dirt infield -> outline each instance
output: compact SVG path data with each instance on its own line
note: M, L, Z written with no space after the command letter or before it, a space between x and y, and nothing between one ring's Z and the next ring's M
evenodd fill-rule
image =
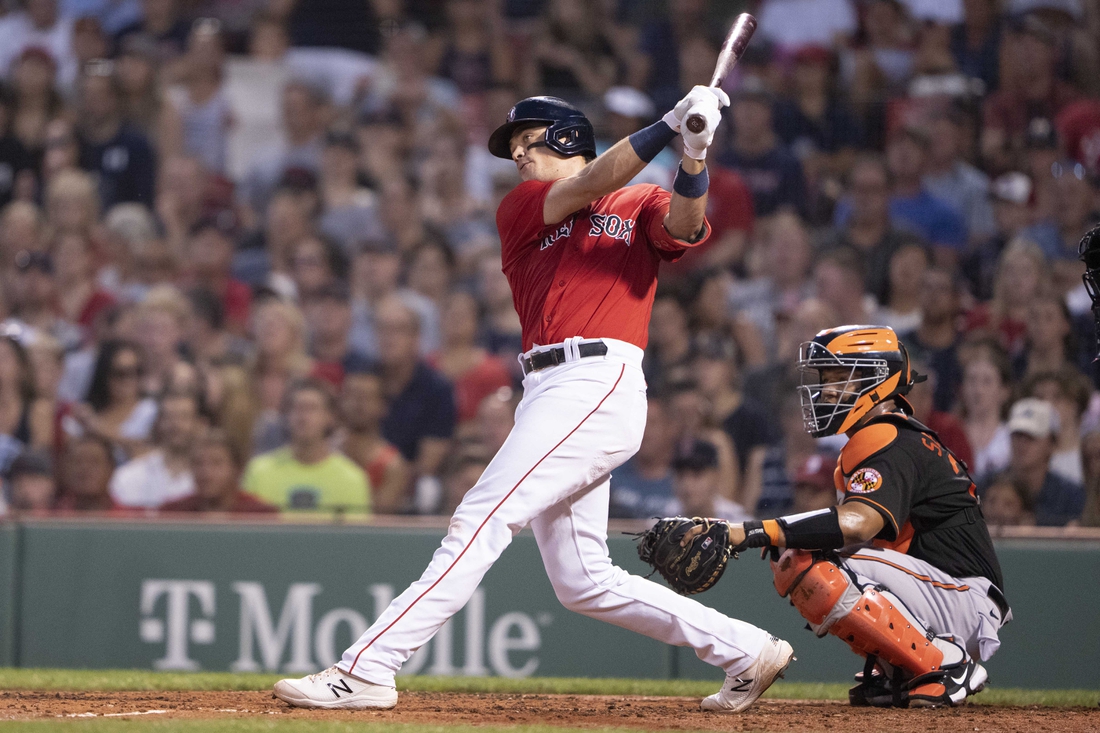
M698 710L698 698L615 696L474 694L403 692L397 709L377 712L315 711L292 709L266 692L90 692L0 691L0 720L151 716L161 719L197 719L278 716L283 719L444 724L454 723L496 725L544 724L589 728L613 727L644 730L823 731L834 733L877 731L924 733L929 730L1074 733L1100 730L1100 708L1047 708L972 706L951 710L917 711L853 709L838 702L764 700L748 713L733 715L708 714Z

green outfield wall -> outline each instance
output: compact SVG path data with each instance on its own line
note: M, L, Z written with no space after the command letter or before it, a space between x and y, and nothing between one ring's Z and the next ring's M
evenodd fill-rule
M308 672L328 666L396 594L418 576L442 538L443 529L198 523L29 521L0 527L0 663L31 667ZM721 674L698 661L690 650L673 648L566 611L557 603L530 533L523 532L490 571L466 608L408 662L405 672L425 674L655 678L720 678ZM998 544L1015 621L1002 630L1003 648L988 665L993 682L1000 686L1043 688L1100 688L1100 541L1013 540ZM702 602L791 640L799 658L787 677L796 681L845 681L861 667L858 659L836 638L817 639L772 587L767 564L747 556L733 564L717 587L698 597ZM644 572L629 537L612 536L608 542L614 560L632 572Z

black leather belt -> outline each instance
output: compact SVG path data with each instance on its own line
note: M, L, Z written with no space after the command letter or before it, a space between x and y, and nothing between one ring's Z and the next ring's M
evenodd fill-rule
M545 351L537 352L528 357L524 357L521 361L523 372L526 375L530 373L561 364L566 362L564 346ZM578 344L578 351L581 358L606 355L608 351L607 345L601 341L595 341Z

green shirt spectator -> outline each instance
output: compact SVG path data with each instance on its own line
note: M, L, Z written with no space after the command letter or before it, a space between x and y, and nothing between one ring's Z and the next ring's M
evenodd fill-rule
M304 510L341 511L359 514L370 512L370 491L368 479L361 468L344 455L333 452L319 462L308 464L299 461L288 446L256 457L249 462L243 482L244 490L283 509Z
M334 394L326 384L312 379L304 379L293 383L287 390L283 403L283 415L289 437L288 446L258 456L250 461L245 471L243 486L246 491L285 510L314 510L368 514L370 510L370 487L365 472L349 458L333 450L330 439L337 426L337 412Z

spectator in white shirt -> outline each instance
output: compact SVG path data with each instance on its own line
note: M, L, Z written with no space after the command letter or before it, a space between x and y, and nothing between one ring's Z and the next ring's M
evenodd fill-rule
M15 60L29 47L43 48L57 62L58 82L64 88L70 88L76 77L77 63L72 46L73 24L72 18L63 16L59 12L57 0L25 0L24 9L12 12L0 19L0 75L7 77Z
M156 448L118 467L112 477L110 486L111 494L117 504L127 507L156 508L167 502L192 495L195 491L191 463L192 448L203 426L197 399L192 393L167 393L160 399L157 422L155 428Z

